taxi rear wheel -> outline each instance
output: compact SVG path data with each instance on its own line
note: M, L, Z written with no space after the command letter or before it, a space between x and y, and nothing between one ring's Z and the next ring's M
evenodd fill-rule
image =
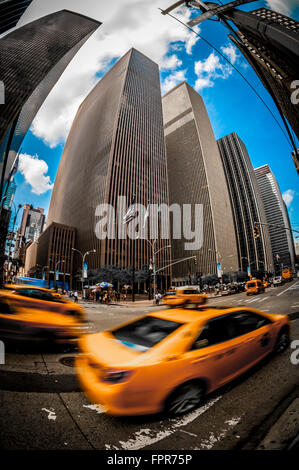
M179 416L191 411L199 406L203 399L205 395L205 387L203 383L197 382L189 382L182 385L173 391L169 397L166 401L165 406L165 411L168 415L173 416Z
M290 338L289 333L287 328L283 328L280 332L276 341L275 347L274 349L275 353L279 354L287 349L290 343Z

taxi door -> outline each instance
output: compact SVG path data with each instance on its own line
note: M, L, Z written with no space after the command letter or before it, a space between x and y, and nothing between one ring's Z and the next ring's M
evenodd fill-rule
M240 348L240 341L238 337L238 332L236 328L236 324L232 319L230 315L224 315L212 319L208 321L199 334L197 338L186 355L189 368L192 378L198 377L207 378L210 385L210 389L214 389L228 381L238 373L240 362L239 358Z

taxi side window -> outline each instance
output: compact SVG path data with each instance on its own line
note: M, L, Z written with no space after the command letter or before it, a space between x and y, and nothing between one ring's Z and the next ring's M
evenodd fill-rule
M239 329L240 331L240 335L246 334L268 324L272 323L271 322L270 320L264 317L254 313L246 311L241 311L233 314L233 318L235 319L238 324Z
M201 348L224 342L229 340L240 335L236 323L230 315L225 316L219 317L208 321L201 331L198 337L192 345L191 350L201 349Z
M0 300L0 313L3 314L10 314L14 313L14 311L12 307L6 302L2 300Z
M53 298L51 294L49 294L46 292L36 289L20 289L19 291L18 289L18 294L24 296L36 299L43 300L53 301Z

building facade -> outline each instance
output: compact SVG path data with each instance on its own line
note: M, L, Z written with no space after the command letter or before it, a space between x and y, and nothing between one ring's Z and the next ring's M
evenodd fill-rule
M54 287L55 284L68 289L72 289L73 273L73 259L74 253L72 249L75 245L76 239L76 229L63 224L51 223L37 240L28 246L26 250L25 267L25 275L30 276L44 277L47 280L50 287ZM56 283L56 271L59 271L59 277Z
M30 4L31 4L32 0L0 0L0 34L2 34L14 27L15 27L21 17Z
M217 274L217 263L221 263L224 272L238 270L238 258L233 219L228 190L220 155L208 115L202 97L187 84L183 82L164 95L162 99L169 185L170 204L191 204L194 209L196 204L203 204L203 244L200 249L192 250L185 250L184 240L172 240L173 259L177 259L192 256L197 256L197 265L192 260L177 264L173 268L173 280L178 283L191 281L194 276ZM194 227L194 215L191 223Z
M76 13L65 10L61 10L20 27L0 39L0 80L4 85L4 104L0 106L0 159L1 193L3 188L4 178L8 176L11 167L25 135L41 105L69 63L80 48L101 23Z
M295 251L290 222L287 209L282 197L279 186L273 173L268 165L264 165L254 170L256 175L261 196L265 210L267 222L269 225L269 232L276 272L280 272L282 267L290 267L294 269L295 263ZM279 227L285 227L285 229Z
M273 272L274 267L269 232L267 226L260 226L260 237L255 240L253 230L255 222L262 223L266 223L266 217L258 186L258 182L245 145L236 133L232 133L222 138L217 141L225 173L226 180L229 191L234 221L237 243L240 270L246 272L250 266L250 272L257 271L262 271Z
M122 239L118 234L124 221L115 218L115 238L100 240L96 234L96 228L99 218L96 214L97 207L101 204L109 204L118 212L118 196L125 196L127 201L126 211L132 201L145 205L168 203L168 190L159 71L157 64L136 50L132 48L111 68L95 87L80 106L68 137L60 163L52 194L47 223L57 222L76 227L77 231L76 248L83 253L92 249L97 251L88 256L88 268L96 269L104 265L125 267L134 266L138 269L150 264L151 256L151 247L146 239L132 240L128 238ZM158 240L156 247L161 250L157 260L159 267L165 266L169 257L169 250L164 248L169 244L169 240ZM77 267L81 262L80 257L76 256Z
M19 250L22 249L23 245L30 241L35 242L43 231L45 220L44 209L40 208L35 208L29 204L24 204L20 227L17 229L16 239L13 257L21 259Z

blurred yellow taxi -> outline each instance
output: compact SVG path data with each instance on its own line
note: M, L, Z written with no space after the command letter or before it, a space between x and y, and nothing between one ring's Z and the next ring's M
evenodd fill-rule
M254 280L247 281L245 289L246 290L246 294L247 296L251 294L258 294L265 291L265 287L262 281L258 279L254 279Z
M176 307L186 305L188 304L201 305L205 304L207 300L207 296L201 293L197 287L192 287L182 286L170 291L166 293L163 299L163 303L172 307Z
M246 308L212 307L204 306L197 310L180 308L169 311L165 310L149 314L107 331L84 336L79 340L80 353L76 359L76 369L83 391L91 402L105 407L107 412L114 415L133 415L155 413L165 411L174 417L190 411L200 405L205 395L220 387L244 372L273 351L280 352L289 345L290 323L286 315L268 314L257 310Z
M14 295L14 304L21 307L33 309L44 310L52 312L60 313L72 316L77 319L84 321L86 318L84 310L79 304L64 298L57 292L53 290L40 287L25 285L20 285L6 284L3 288Z
M81 335L89 332L90 328L80 310L77 309L77 305L73 307L72 302L60 303L60 300L52 300L53 304L52 308L49 307L50 301L41 300L44 304L38 303L37 299L20 295L14 291L0 290L0 340L35 341L42 341L62 343L74 343Z

